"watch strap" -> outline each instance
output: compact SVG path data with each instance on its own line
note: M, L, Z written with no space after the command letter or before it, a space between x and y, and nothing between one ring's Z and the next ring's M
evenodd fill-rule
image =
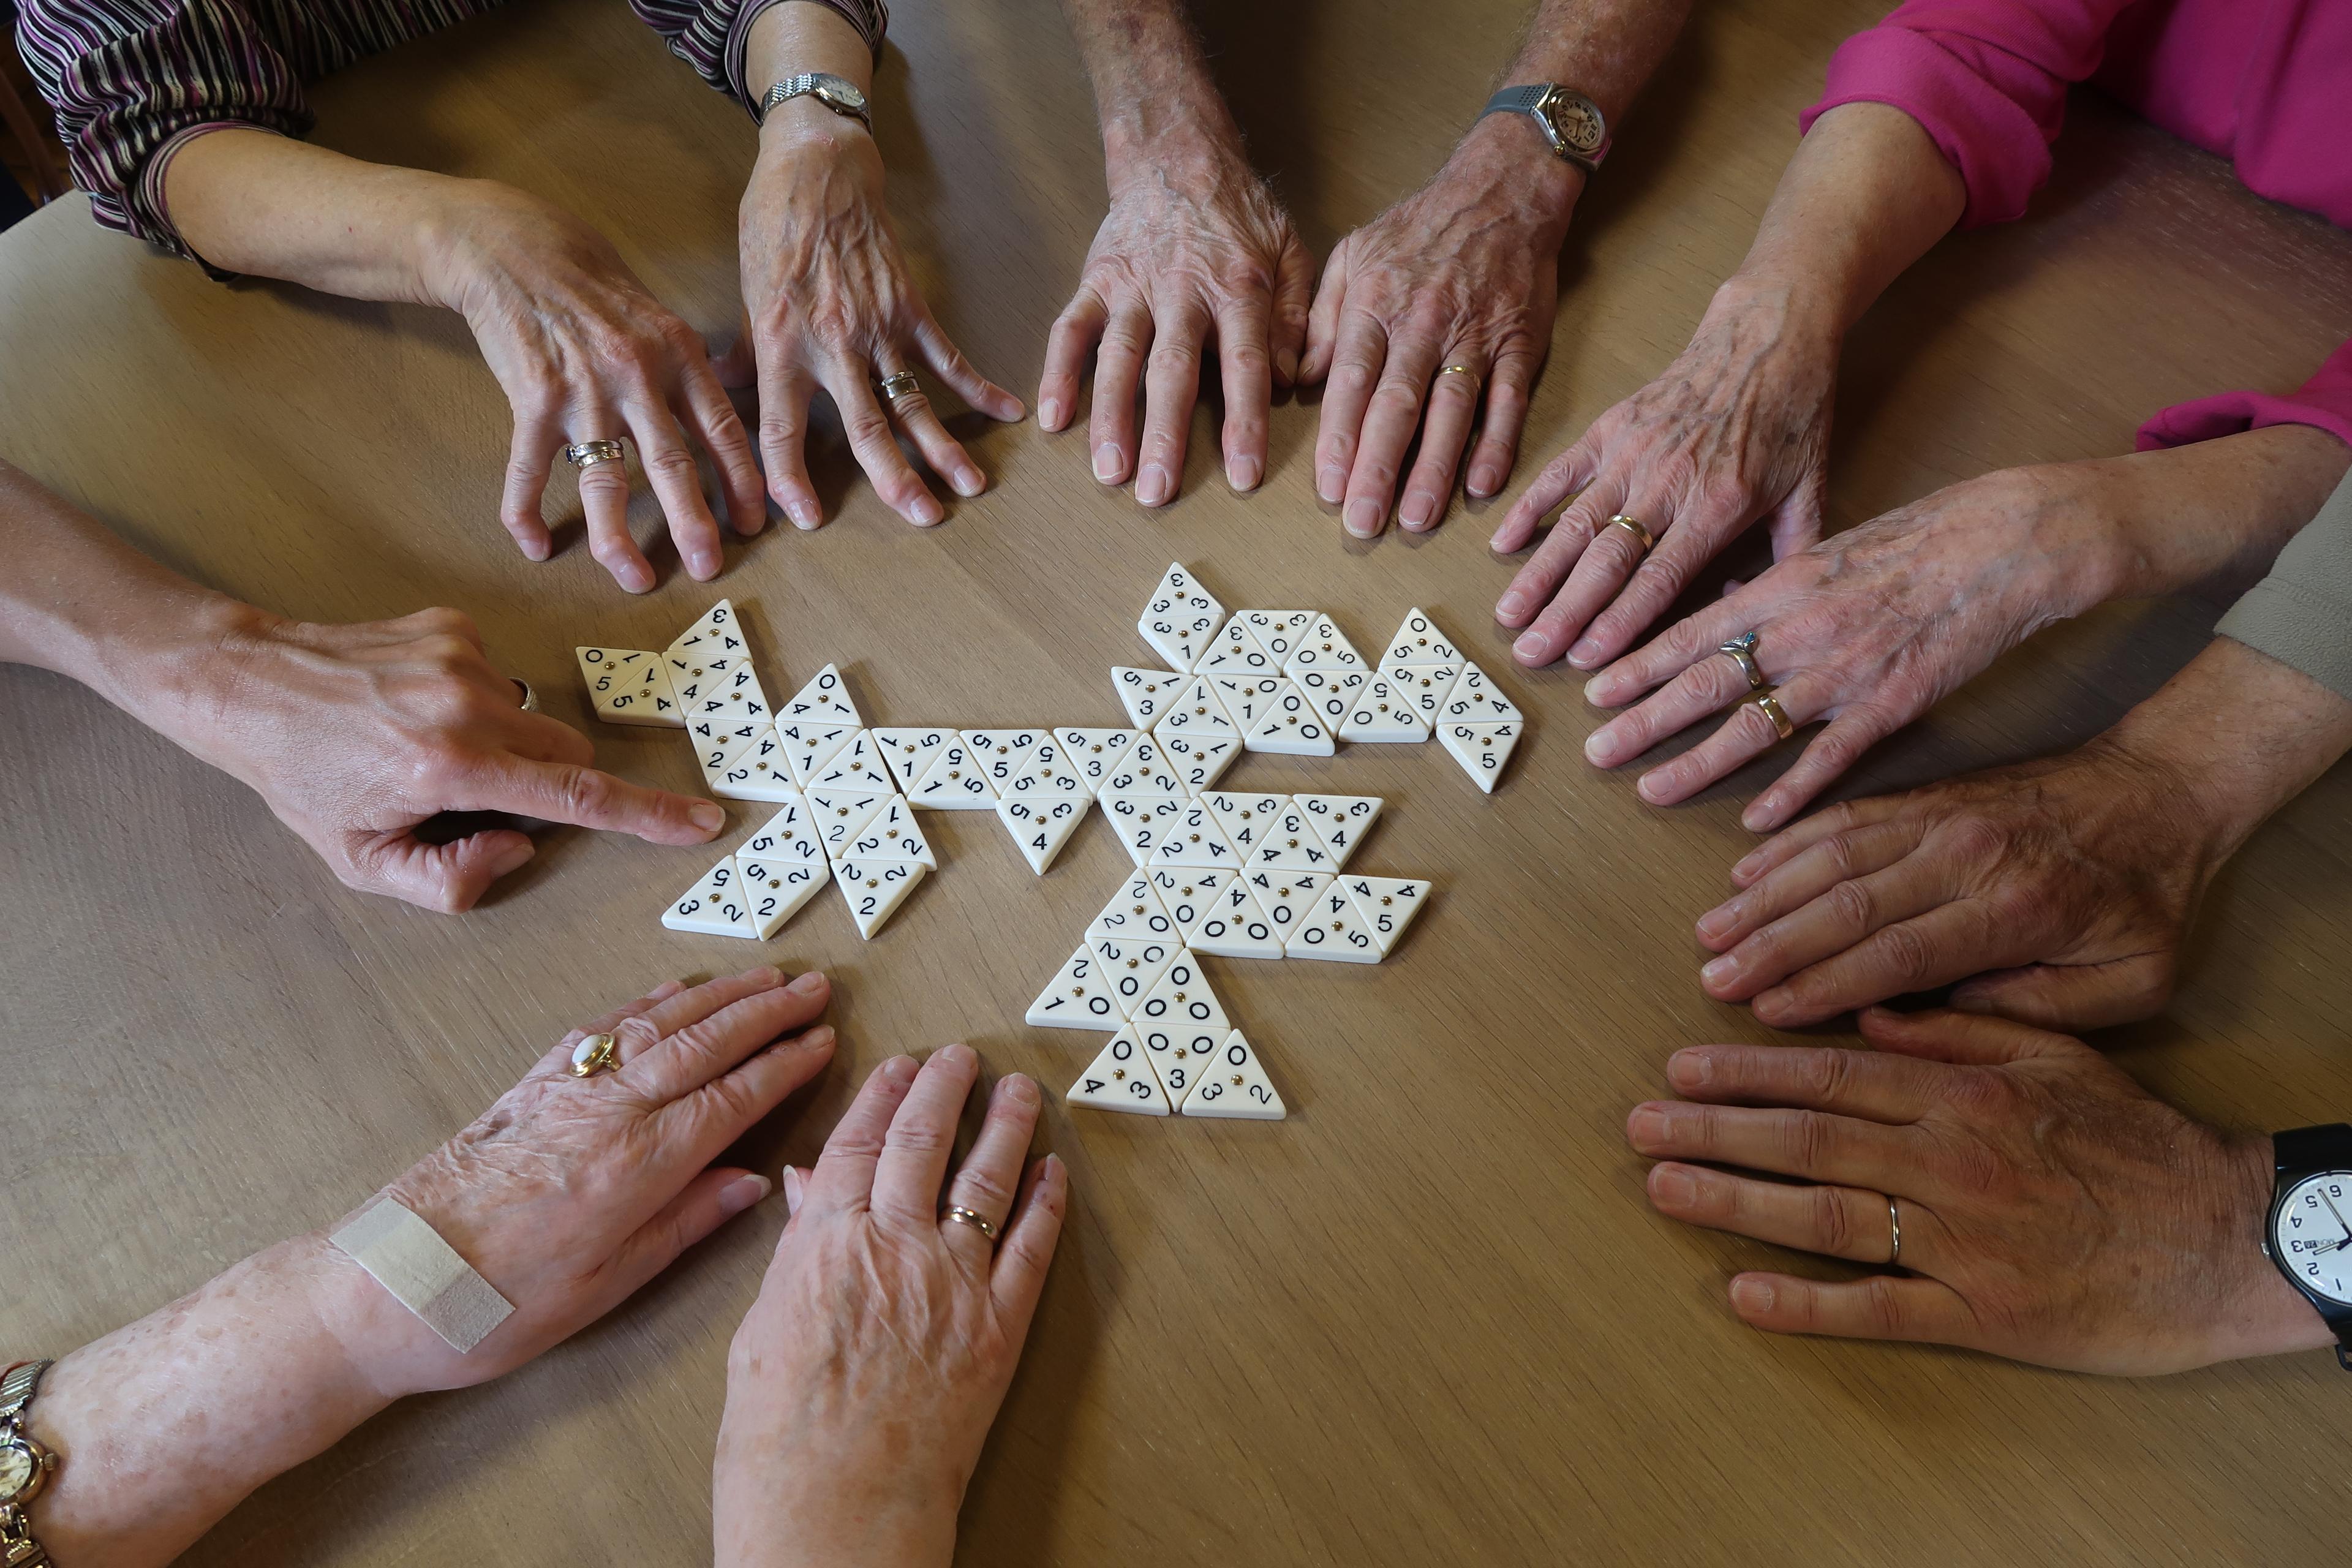
M0 1426L13 1423L30 1403L44 1374L55 1363L47 1359L18 1363L0 1378Z
M16 1442L20 1419L37 1392L42 1377L54 1363L47 1359L16 1364L0 1376L0 1438ZM0 1504L0 1564L7 1568L50 1568L51 1560L31 1532L31 1525L24 1509L13 1501Z
M1551 84L1539 83L1504 89L1494 95L1486 104L1484 113L1508 112L1532 113L1538 110L1552 90Z
M2274 1195L2303 1177L2329 1170L2352 1171L2352 1125L2340 1122L2280 1131L2273 1135L2274 1163ZM2336 1337L2336 1353L2340 1366L2352 1373L2352 1304L2336 1302L2305 1290L2284 1260L2274 1258L2284 1277L2309 1300Z
M778 81L770 88L762 100L759 118L762 123L769 113L781 104L799 97L814 95L829 110L845 117L856 119L871 130L870 110L862 104L855 107L828 99L818 92L820 86L834 82L854 89L854 85L844 79L824 72L803 72Z
M1582 169L1589 175L1596 174L1610 148L1606 134L1601 146L1589 154L1565 145L1542 112L1556 93L1581 101L1598 121L1601 111L1589 100L1552 83L1534 83L1505 88L1493 94L1481 112L1481 118L1496 113L1519 113L1535 119L1556 156Z

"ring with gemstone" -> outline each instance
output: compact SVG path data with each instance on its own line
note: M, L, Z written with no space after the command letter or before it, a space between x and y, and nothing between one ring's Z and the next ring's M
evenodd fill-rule
M588 1035L572 1049L570 1071L573 1077L584 1079L618 1068L615 1037L608 1032Z

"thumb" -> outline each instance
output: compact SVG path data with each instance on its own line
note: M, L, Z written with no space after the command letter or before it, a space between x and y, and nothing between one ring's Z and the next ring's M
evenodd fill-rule
M1959 1012L2001 1016L2051 1030L2079 1031L2140 1020L2158 1012L2172 994L2172 973L2169 960L2158 954L2144 954L2112 963L2083 965L2034 965L1992 973L1969 981L1953 990L1949 1005Z
M750 387L756 383L757 369L754 347L748 317L740 319L739 334L734 342L722 353L713 358L713 371L722 386L736 389Z
M363 890L383 893L423 908L446 913L463 912L472 908L495 881L530 861L536 850L529 836L516 829L492 829L441 844L425 844L408 833L379 839L351 858L355 876L344 879Z
M656 844L688 845L706 843L726 826L726 810L715 802L640 785L590 767L569 763L535 761L506 752L486 759L450 807L464 810L499 810L599 830L626 832Z
M1302 355L1306 344L1314 289L1314 271L1308 255L1295 233L1286 232L1275 279L1270 346L1276 385L1286 387L1296 384L1300 378Z
M2081 1047L2078 1041L2008 1020L1941 1009L1906 1015L1877 1005L1863 1010L1857 1022L1863 1037L1874 1049L1956 1065L1997 1066Z
M1313 294L1307 326L1305 347L1297 377L1298 384L1319 383L1328 372L1336 346L1338 325L1346 293L1348 239L1343 239L1331 254Z
M1785 560L1811 547L1822 538L1825 473L1816 465L1801 477L1794 488L1770 512L1768 527L1775 561Z

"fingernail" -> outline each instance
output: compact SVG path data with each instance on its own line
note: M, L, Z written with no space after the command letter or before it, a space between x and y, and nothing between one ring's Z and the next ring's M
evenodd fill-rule
M740 1213L764 1199L773 1189L768 1178L753 1173L747 1173L728 1184L718 1195L719 1207L723 1215L730 1216Z
M528 558L535 562L543 562L549 559L551 550L550 542L543 541L533 541L522 546Z
M1692 1172L1677 1167L1662 1166L1655 1170L1651 1179L1651 1189L1655 1200L1665 1207L1686 1209L1694 1205L1697 1195L1697 1184Z
M1170 480L1165 468L1157 463L1145 465L1136 481L1135 493L1138 501L1146 505L1159 505L1168 498Z
M493 862L491 875L494 879L507 876L532 858L535 852L534 847L528 842L511 846Z
M1583 689L1583 696L1589 705L1599 707L1611 707L1608 698L1614 690L1614 683L1605 676L1594 678L1587 682Z
M1317 487L1319 499L1328 503L1336 503L1341 500L1346 479L1346 469L1335 465L1324 468L1318 476Z
M1718 957L1703 965L1701 973L1703 980L1709 984L1716 984L1729 979L1736 972L1738 965L1733 956L1727 954Z
M1120 450L1115 444L1106 443L1097 448L1094 462L1094 471L1098 481L1108 484L1117 483L1123 466Z
M1546 647L1546 639L1540 633L1530 631L1520 637L1513 645L1514 655L1523 660L1533 661L1542 658Z
M953 477L953 482L960 494L968 498L979 496L985 488L984 477L977 468L968 465L959 468Z
M959 1042L943 1047L936 1055L953 1065L961 1066L968 1061L977 1063L977 1056L969 1046Z
M1769 799L1759 799L1748 806L1742 816L1742 825L1750 831L1759 832L1767 829L1774 820L1774 805Z
M1368 498L1360 498L1347 504L1344 514L1344 523L1349 532L1359 538L1371 538L1379 531L1381 517L1381 508Z
M1637 1110L1629 1121L1629 1134L1637 1146L1654 1146L1664 1142L1671 1135L1671 1122L1666 1114L1657 1107L1646 1106Z
M901 1055L886 1061L877 1070L877 1075L895 1082L909 1081L919 1073L921 1064L909 1056Z
M1570 663L1580 668L1590 665L1600 658L1600 646L1592 639L1588 637L1580 639L1571 646L1568 657Z
M1277 352L1275 357L1275 367L1281 381L1285 383L1295 383L1299 370L1299 356L1296 353L1286 348Z
M1605 729L1594 732L1588 740L1585 750L1588 760L1595 765L1607 766L1617 758L1621 747L1618 739Z
M1040 1096L1036 1084L1025 1075L1014 1074L1001 1081L998 1091L1005 1100L1013 1104L1025 1107L1038 1103Z
M725 826L727 818L724 808L711 801L698 801L689 808L688 816L693 825L707 833L714 834Z
M718 574L721 563L718 552L708 551L697 551L690 559L690 571L699 580L707 581Z
M1735 864L1730 874L1736 879L1742 879L1752 876L1761 858L1760 852L1756 852L1744 858Z
M1668 1064L1669 1076L1681 1085L1692 1088L1702 1088L1712 1084L1714 1058L1710 1051L1686 1048L1675 1053Z
M621 581L625 591L634 594L641 594L649 591L654 584L651 574L648 569L633 565L625 569Z
M788 1209L788 1215L796 1214L803 1200L803 1191L802 1180L796 1168L788 1166L783 1170L782 1178Z
M944 519L943 510L937 500L925 494L915 501L908 511L911 520L920 525L930 526L938 523Z
M1734 923L1734 910L1727 904L1710 911L1700 919L1696 925L1696 930L1701 938L1712 940Z
M1400 521L1406 526L1417 529L1427 525L1433 513L1433 500L1424 492L1416 491L1409 494L1400 510Z
M790 503L786 509L788 516L796 526L803 530L814 530L818 527L822 520L821 514L815 503L805 499L797 499Z
M1748 1313L1759 1314L1769 1311L1775 1304L1776 1293L1773 1287L1763 1280L1743 1277L1734 1280L1729 1289L1730 1297L1735 1307Z
M1041 426L1048 431L1057 431L1061 428L1063 406L1057 399L1046 398L1040 401L1039 415Z
M1473 468L1466 483L1466 488L1471 494L1481 499L1490 497L1499 488L1500 477L1489 468Z
M1784 1016L1793 1008L1793 993L1787 986L1775 986L1762 993L1751 1001L1751 1010L1769 1023L1774 1016Z
M813 970L798 975L787 988L791 993L805 996L814 994L825 989L829 984L827 976L821 971Z
M1506 592L1497 602L1496 610L1499 616L1507 620L1515 619L1523 615L1528 607L1527 596L1516 589Z
M837 1040L836 1033L831 1026L821 1025L811 1028L796 1037L794 1044L798 1049L814 1052L829 1051Z
M1240 455L1228 463L1228 476L1230 486L1238 490L1246 491L1254 489L1261 481L1263 469L1260 462L1255 456Z

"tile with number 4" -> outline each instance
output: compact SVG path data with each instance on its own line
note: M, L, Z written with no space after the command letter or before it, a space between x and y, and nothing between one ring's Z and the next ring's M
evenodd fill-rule
M1342 867L1380 817L1384 806L1383 798L1328 795L1302 795L1293 798L1333 857L1333 870Z
M1278 795L1247 795L1225 791L1210 791L1199 797L1237 853L1241 866L1257 863L1261 844L1275 828L1275 825L1290 803L1289 796Z
M1271 921L1257 901L1246 876L1209 873L1224 879L1196 921L1184 933L1186 943L1195 951L1225 957L1279 961L1284 955L1283 942L1276 937Z
M652 727L685 728L687 721L672 688L659 655L647 651L582 647L574 650L596 714L605 721Z
M1267 829L1260 834L1250 865L1254 868L1277 871L1296 870L1330 873L1339 864L1303 809L1295 799L1285 799Z
M1242 1032L1235 1029L1202 1067L1200 1078L1181 1106L1181 1113L1192 1117L1260 1120L1283 1120L1287 1110Z
M1524 715L1475 663L1464 662L1455 683L1441 706L1442 721L1470 722L1523 721Z
M1294 959L1313 959L1360 963L1379 963L1383 947L1351 895L1337 883L1326 888L1309 911L1302 914L1286 943L1286 956Z
M869 939L902 906L912 890L928 874L930 867L919 860L845 861L836 867L834 879L863 938Z
M1036 875L1045 875L1081 824L1091 799L1075 798L1003 799L997 804L996 812Z
M667 654L693 663L705 664L717 659L732 660L746 658L749 652L739 619L730 600L722 598L670 644Z
M733 798L766 802L782 802L799 797L786 765L784 749L771 728L761 723L751 739L739 744L728 753L719 776L710 781L713 793Z
M735 858L731 855L723 858L663 913L662 925L675 931L751 938L756 936L740 890Z
M1521 734L1524 725L1514 721L1489 722L1444 722L1436 727L1439 741L1485 792L1491 794Z
M1334 878L1327 874L1308 872L1278 872L1260 870L1250 873L1244 879L1266 916L1276 939L1287 950L1289 938L1298 928L1301 921L1311 917Z
M1206 806L1195 800L1163 835L1152 851L1148 864L1155 868L1166 866L1215 868L1238 868L1241 856L1227 840Z
M1341 876L1340 884L1356 904L1379 943L1384 957L1392 948L1429 900L1432 885L1428 880L1351 875Z
M775 731L785 747L788 766L795 781L804 787L832 758L861 733L855 726L831 722L801 721L779 723Z
M842 677L835 665L828 664L776 712L778 722L832 721L862 728L862 720L848 695Z
M1171 1114L1171 1100L1150 1066L1144 1060L1142 1049L1132 1037L1124 1033L1115 1036L1065 1094L1066 1104L1103 1110L1165 1117Z

